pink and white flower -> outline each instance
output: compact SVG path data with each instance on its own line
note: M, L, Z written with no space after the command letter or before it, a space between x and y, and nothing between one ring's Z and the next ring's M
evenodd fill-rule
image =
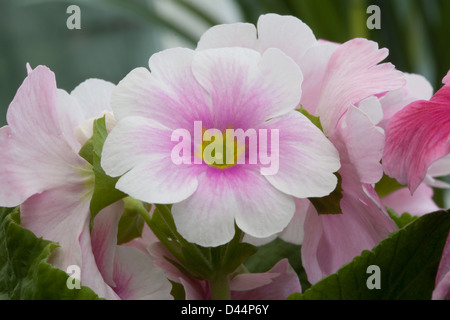
M172 213L179 232L188 241L205 246L217 246L229 242L234 235L235 223L245 232L256 237L267 237L283 230L292 218L295 210L294 198L321 197L330 193L336 186L337 180L334 174L340 165L336 150L319 129L306 118L295 110L301 98L302 73L295 62L278 49L269 49L263 53L245 48L227 48L196 51L178 48L164 51L153 55L149 62L150 71L143 68L135 69L119 83L113 94L112 107L118 123L105 142L102 159L102 166L107 174L115 177L121 176L116 187L134 198L150 203L173 204ZM245 163L224 167L209 165L203 161L202 165L175 164L171 159L171 153L175 145L171 138L173 131L181 129L187 130L194 136L193 128L196 121L201 121L205 129L216 129L223 132L229 128L246 130L251 129L279 129L279 172L275 175L265 176L261 173L262 165ZM204 149L204 145L197 145L192 141L192 150Z
M250 24L241 23L217 26L210 29L202 37L197 48L199 52L212 48L244 46L258 51L262 54L272 48L278 48L292 58L300 68L303 74L301 105L311 114L319 117L324 132L339 152L342 166L338 172L342 179L341 200L334 198L336 212L318 213L308 200L296 200L296 214L288 228L278 235L282 238L303 245L302 249L303 261L310 281L314 283L337 269L365 249L370 249L396 228L372 186L382 178L383 170L380 162L385 142L384 131L376 125L382 120L381 106L370 108L372 104L365 100L401 88L404 84L403 74L390 63L380 63L388 56L387 49L379 49L376 43L363 39L354 39L342 44L333 43L317 40L308 26L295 17L270 14L260 17L256 27Z
M39 66L28 74L9 107L7 115L8 125L0 129L0 205L9 207L20 206L22 226L34 232L37 236L59 243L60 247L56 249L50 261L56 267L66 271L69 266L76 265L81 269L81 284L91 287L100 297L109 299L130 298L170 297L170 284L167 280L164 285L160 272L152 264L151 260L141 255L131 248L123 248L116 245L117 220L123 210L121 202L115 203L98 214L91 235L90 230L90 201L93 193L94 175L91 165L78 154L83 144L89 137L89 129L85 123L93 123L92 119L110 111L109 102L114 84L105 81L94 79L88 80L79 86L70 94L57 88L54 74L47 67ZM129 258L134 259L131 266Z

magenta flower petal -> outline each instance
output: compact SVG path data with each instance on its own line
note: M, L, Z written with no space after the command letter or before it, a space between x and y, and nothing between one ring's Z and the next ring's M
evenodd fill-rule
M441 89L428 101L421 100L413 102L394 116L387 125L386 132L386 146L383 157L383 165L386 173L395 178L401 183L409 186L411 193L415 191L426 176L428 168L436 161L450 153L450 83L448 83Z

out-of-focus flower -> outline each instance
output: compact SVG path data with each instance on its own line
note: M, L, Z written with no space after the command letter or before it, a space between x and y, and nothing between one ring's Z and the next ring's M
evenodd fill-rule
M85 122L92 124L94 118L110 111L110 97L114 84L96 79L88 80L80 85L70 94L57 88L54 74L47 67L39 66L28 74L9 107L7 117L8 125L0 129L0 202L1 206L20 206L21 224L39 237L59 243L51 258L51 263L65 272L69 266L76 265L80 267L82 285L88 286L101 297L108 299L150 297L170 297L170 283L162 284L161 275L152 265L151 260L138 254L131 248L122 248L117 246L115 237L106 238L106 235L114 235L115 223L122 212L122 204L118 202L104 209L95 219L91 235L90 228L91 217L89 208L94 188L94 175L91 165L78 154L82 146L89 137L89 129ZM143 288L142 276L154 278L155 283ZM134 260L132 265L129 260L131 256Z
M242 273L230 276L229 287L231 300L284 300L291 294L297 292L301 292L301 287L298 276L289 264L286 258L278 262L272 269L264 273ZM166 259L166 257L176 261L160 243L154 243L147 247L148 252L160 268L165 271L168 278L175 282L183 285L185 292L186 300L211 300L211 293L208 281L200 280L187 275L182 272Z

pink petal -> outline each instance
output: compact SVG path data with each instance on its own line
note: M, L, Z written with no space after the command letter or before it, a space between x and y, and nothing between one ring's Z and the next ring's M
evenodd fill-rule
M409 104L417 100L429 100L433 94L433 88L426 78L420 75L404 73L406 84L403 88L389 92L384 96L380 98L383 110L383 120L380 124L381 127L385 128L387 123L397 112L401 110Z
M190 198L173 206L172 211L177 228L181 235L191 242L204 246L218 246L229 242L234 235L234 223L235 219L240 229L254 237L263 238L279 232L284 229L294 214L294 202L292 198L276 190L257 172L253 170L241 168L235 166L224 170L211 168L200 176L198 189Z
M79 243L79 239L89 221L90 216L89 209L89 201L88 192L83 184L68 184L46 191L41 194L34 195L21 205L21 223L23 227L29 229L38 236L51 241L58 242L61 246L61 252L53 262L56 267L65 270L71 265L82 265L81 255L82 249Z
M60 247L56 249L50 261L52 265L64 271L70 266L74 265L80 267L81 273L81 284L89 287L101 297L107 299L117 299L117 296L111 288L105 282L97 266L92 250L89 224L90 226L90 218L89 203L90 196L86 194L86 190L84 184L74 185L67 184L58 188L46 191L41 194L36 195L27 200L21 207L21 223L23 227L32 231L36 236L59 243Z
M265 175L266 179L276 188L285 193L299 198L320 197L330 194L335 189L337 182L337 178L333 173L339 169L340 165L339 156L337 150L318 128L299 112L294 111L283 117L276 118L269 121L258 129L274 130L275 129L279 130L279 169L277 173L272 175ZM261 145L260 151L265 146Z
M392 177L396 178L401 184L408 184L410 191L413 193L426 176L428 168L436 161L450 153L450 146L449 142L450 134L450 85L446 85L429 101L415 101L399 112L391 119L386 128L386 146L383 157L383 165L386 173Z
M172 129L192 127L194 121L203 120L207 126L210 116L210 99L204 90L197 82L193 76L191 66L195 52L188 49L175 48L163 51L153 55L150 59L149 64L151 72L144 68L138 68L130 72L117 86L113 93L111 104L115 116L118 121L127 116L142 116L159 122Z
M360 192L359 196L353 194L356 190L345 192L341 201L341 206L342 214L330 215L319 215L313 206L310 207L304 225L305 234L302 249L302 260L310 283L314 284L324 277L334 273L345 264L349 262L355 257L361 254L362 250L370 250L378 243L389 235L394 229L393 223L388 222L387 214L380 208L377 205L373 198Z
M338 146L337 138L345 145L345 151L348 155L349 161L356 169L360 178L360 182L364 183L373 184L379 181L383 175L383 169L380 160L381 160L385 144L385 138L383 130L373 124L370 118L358 108L352 106L347 111L340 122L337 135L331 139ZM341 155L344 147L340 147Z
M87 162L77 155L73 150L70 143L65 139L65 130L61 128L61 122L58 106L58 96L54 74L46 67L39 66L29 74L19 89L8 110L7 117L9 125L0 129L0 147L3 151L0 157L0 205L9 207L18 205L34 194L53 188L71 181L76 181L80 180L81 170L75 168L84 168L88 166Z
M225 48L200 51L195 55L192 66L195 77L208 93L211 98L213 123L212 127L221 130L231 127L235 129L245 129L254 128L268 119L282 115L296 108L300 102L302 81L303 77L299 68L294 62L278 49L269 49L261 56L257 51L241 48Z
M275 14L266 14L260 16L257 24L259 44L259 51L262 52L270 48L278 48L298 63L308 49L316 44L316 38L311 29L307 25L297 18L292 16L282 16Z
M342 115L351 105L374 95L397 89L404 85L404 79L402 73L395 70L394 66L390 63L378 64L387 57L388 53L386 49L379 49L377 43L364 39L355 39L347 42L337 48L329 62L321 97L318 104L317 111L326 134L332 136L335 130L335 126Z
M279 234L279 238L287 242L299 245L303 244L304 234L304 225L307 213L311 202L307 199L301 199L295 198L296 210L293 218L283 232Z
M113 83L99 79L89 79L78 85L71 93L71 96L75 98L78 102L82 110L84 116L84 120L91 118L96 118L101 114L106 111L112 111L111 106L111 96L115 86Z
M307 51L298 62L304 76L304 81L302 85L302 93L301 104L310 114L317 115L317 107L320 99L323 86L325 82L328 63L333 54L338 47L338 45L330 43L318 43Z
M393 210L399 214L408 213L412 215L420 216L428 213L433 212L440 210L439 208L433 200L433 189L425 184L421 183L412 196L408 188L404 188L396 191L382 199L383 204L387 207Z
M112 287L116 285L113 280L114 264L113 265L117 243L117 236L119 220L123 212L123 201L118 201L99 212L94 219L94 224L91 233L91 239L92 249L97 266L101 273L105 282Z
M316 44L316 39L311 29L299 19L292 16L282 16L275 14L266 14L260 16L257 25L257 31L253 24L243 23L228 24L215 26L206 31L202 36L196 50L203 50L215 48L237 47L253 49L263 53L270 48L278 48L294 60L298 62L309 48Z
M149 257L138 249L132 247L116 246L114 265L114 281L116 284L115 291L122 300L172 300L173 298L170 294L172 286L161 269L157 268Z
M197 176L204 167L200 165L176 165L171 158L171 152L176 143L171 141L172 131L157 122L141 117L128 117L118 122L117 126L112 130L105 142L102 155L102 166L106 173L114 177L122 175L115 187L135 198L150 203L174 203L182 201L191 195L197 188Z
M293 293L301 292L301 286L297 275L288 262L286 258L279 262L270 270L266 273L256 274L241 274L237 276L230 281L231 296L232 300L284 300Z
M439 266L438 271L436 278L436 286L433 292L432 297L433 300L450 300L450 233L447 239Z

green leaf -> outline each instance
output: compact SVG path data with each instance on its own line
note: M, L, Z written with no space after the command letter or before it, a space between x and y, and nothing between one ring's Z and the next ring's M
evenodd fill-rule
M117 241L118 245L129 242L136 238L141 237L144 225L144 220L140 211L143 210L147 215L147 211L142 202L128 197L124 199L124 211L119 222L118 228Z
M126 194L116 189L115 186L119 178L112 178L106 174L101 166L101 156L104 143L108 134L105 121L105 117L103 117L94 121L93 135L92 140L92 162L95 179L94 190L90 205L91 219L93 220L98 212L104 208L127 196Z
M281 260L287 258L290 264L297 274L299 278L303 290L308 289L311 285L307 279L306 273L303 267L301 259L301 246L289 243L278 238L268 244L258 247L258 251L254 255L247 259L244 264L250 273L263 273L268 271L276 265Z
M412 216L412 215L408 213L404 213L400 216L391 209L388 208L387 211L389 215L394 221L399 229L403 228L404 227L408 224L414 221L419 217L415 216Z
M68 274L61 270L52 267L47 261L58 244L38 238L30 231L21 227L18 223L20 219L18 209L12 209L0 208L0 299L21 300L95 300L100 298L89 288L83 286L79 289L69 289L66 284L69 278Z
M308 118L311 122L323 132L323 128L321 124L320 117L314 116L307 111L302 105L300 110L299 108L298 111Z
M340 205L341 199L343 198L342 179L341 174L336 173L338 180L337 186L333 192L327 196L319 198L309 198L310 202L312 203L316 210L319 215L332 215L343 214Z
M386 175L383 175L382 179L375 185L375 189L380 198L383 198L396 191L406 187L406 186L400 184L397 180Z
M450 225L450 211L442 211L422 216L405 227L391 234L388 238L384 240L371 251L365 251L351 262L341 268L338 272L323 279L302 294L297 293L290 296L289 300L430 300L435 283L435 279L445 243L449 233ZM380 267L380 289L368 289L367 282L372 273L368 273L368 267L374 265Z

